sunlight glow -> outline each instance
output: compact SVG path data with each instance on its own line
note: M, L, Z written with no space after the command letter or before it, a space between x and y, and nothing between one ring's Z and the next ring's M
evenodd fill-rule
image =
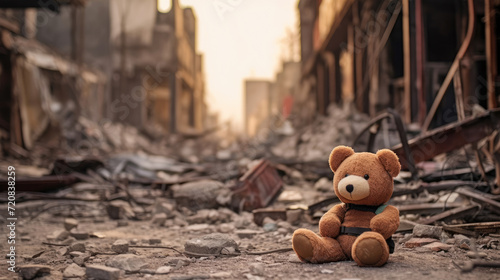
M171 0L158 0L157 8L159 12L164 13L166 13L170 11L171 7Z

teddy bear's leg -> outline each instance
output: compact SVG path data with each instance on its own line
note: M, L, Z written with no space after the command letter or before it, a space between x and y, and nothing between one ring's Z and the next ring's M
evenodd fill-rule
M387 261L389 257L389 248L385 240L382 235L376 232L369 231L362 234L357 238L353 245L352 250L352 257L356 262L360 266L380 266L384 265Z
M338 241L332 238L326 237L322 237L307 229L299 229L294 232L292 240L293 248L299 259L305 262L318 263L332 262L336 261L345 260L346 258Z

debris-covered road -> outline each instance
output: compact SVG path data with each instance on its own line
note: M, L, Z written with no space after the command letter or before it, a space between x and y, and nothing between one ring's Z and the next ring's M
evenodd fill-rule
M356 125L332 121L346 115L333 113L330 118L320 119L307 129L286 135L277 134L262 143L236 141L223 147L209 136L201 139L174 139L156 141L140 136L138 142L131 141L139 132L128 129L107 129L108 134L119 130L119 136L131 143L114 143L97 129L81 136L86 139L94 135L100 135L84 156L70 156L75 150L68 150L66 156L46 153L51 147L44 146L45 153L33 153L28 158L19 154L1 162L2 171L13 165L16 169L15 273L2 275L0 279L144 279L416 279L496 279L499 272L500 256L500 206L498 195L492 194L490 184L481 178L481 172L468 156L470 146L419 164L419 179L415 182L409 172L403 172L397 177L391 204L399 208L402 223L394 237L396 249L385 266L378 268L363 268L350 261L317 265L301 263L290 248L294 229L306 227L318 233L317 223L322 214L338 201L332 190L332 173L326 160L328 147L350 142L368 120L358 115ZM0 248L7 256L0 269L5 272L10 267L9 260L10 245L3 241ZM343 137L326 140L327 127L337 126ZM2 196L2 228L7 229L7 196ZM495 169L485 160L484 173L492 180ZM384 146L384 138L374 142Z

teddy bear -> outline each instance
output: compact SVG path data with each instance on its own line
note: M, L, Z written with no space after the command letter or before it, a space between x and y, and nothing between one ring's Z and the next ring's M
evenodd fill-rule
M336 205L323 215L319 223L319 235L308 229L297 229L294 233L292 239L293 249L302 262L321 263L348 260L353 260L360 266L383 266L395 248L391 237L399 226L399 210L393 206L386 204L392 196L394 183L393 178L399 174L401 167L397 154L388 149L379 150L376 154L367 152L355 153L352 148L345 146L339 146L334 148L329 157L329 165L334 174L333 185L335 193L342 203Z

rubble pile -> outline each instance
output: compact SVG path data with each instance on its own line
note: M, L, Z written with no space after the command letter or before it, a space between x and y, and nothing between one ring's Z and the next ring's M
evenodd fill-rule
M367 119L363 116L342 117L344 113L333 110L331 116L319 119L315 124L278 142L272 151L294 150L294 158L300 158L299 163L277 153L269 159L254 160L235 144L224 148L201 144L205 139L170 140L178 146L165 148L163 152L153 155L146 151L155 145L114 143L105 135L115 132L92 129L84 133L107 143L97 147L130 147L115 153L78 157L57 158L48 168L18 165L16 212L18 219L18 275L23 279L133 279L141 278L162 279L167 275L172 279L245 279L285 278L291 275L314 278L326 274L337 273L341 278L366 277L340 263L304 268L290 247L293 231L300 227L316 231L319 218L334 204L339 202L332 190L331 172L326 159L333 145L350 143ZM471 162L464 153L456 153L452 164L429 162L420 165L419 181L413 181L406 171L397 179L391 203L399 209L402 222L395 236L396 251L387 265L395 273L408 270L422 277L431 277L420 272L422 265L430 266L441 273L460 273L472 270L478 279L491 272L488 267L498 266L500 238L500 205L498 195L491 194L488 182L465 180L469 178L482 178L478 170L465 169ZM127 140L138 131L122 127L117 129ZM285 148L295 136L295 149ZM442 170L444 166L454 169L452 173ZM6 213L7 204L2 204L2 213ZM458 176L460 169L464 176Z
M304 161L309 161L324 160L326 155L330 153L332 148L338 145L350 145L357 135L366 125L369 121L369 117L363 114L358 113L348 107L343 108L333 104L329 106L328 116L319 116L313 124L308 125L298 132L286 137L273 146L271 150L275 156L288 159L295 158L299 158Z

